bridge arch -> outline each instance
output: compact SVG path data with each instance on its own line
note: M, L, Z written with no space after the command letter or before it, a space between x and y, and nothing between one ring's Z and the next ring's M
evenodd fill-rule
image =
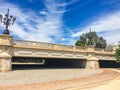
M45 68L85 68L87 60L77 59L73 59L59 58L39 58L31 57L33 58L27 57L13 57L12 60L12 66L13 70L18 69L31 69L29 68L34 69L35 67L40 69Z
M120 68L120 63L115 62L117 61L111 60L99 60L99 67L102 68Z

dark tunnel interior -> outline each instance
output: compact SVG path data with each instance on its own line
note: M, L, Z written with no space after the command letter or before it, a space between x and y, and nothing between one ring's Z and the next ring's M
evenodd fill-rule
M17 70L21 69L19 70L24 69L52 69L53 67L53 69L57 68L55 69L62 68L85 68L86 60L74 59L67 59L61 58L63 59L53 58L31 58L17 57L13 57L12 59L12 63L17 62L16 64L12 64L12 68L13 70ZM42 61L40 60L44 60L44 64L41 64L37 63L38 61ZM28 62L32 62L30 61L35 62L36 62L35 64L31 63ZM21 62L25 64L20 64Z
M53 69L66 68L64 69L69 68L85 68L87 60L86 62L86 60L74 59L68 59L60 58L62 59L58 58L35 58L25 57L27 58L23 57L13 57L12 60L13 65L12 63L12 69L14 70L29 69ZM105 60L99 60L99 64L100 68L120 68L120 63L116 63L115 61ZM34 64L29 62L35 62ZM41 64L42 61L43 61L45 62ZM16 63L14 65L14 62L18 62ZM24 64L19 64L22 62Z
M120 63L115 62L117 61L104 60L99 60L99 64L100 68L120 68Z

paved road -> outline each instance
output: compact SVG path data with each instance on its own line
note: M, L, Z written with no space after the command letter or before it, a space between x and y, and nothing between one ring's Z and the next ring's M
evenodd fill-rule
M110 81L100 85L98 83L98 85L87 88L81 89L78 88L74 89L76 88L72 89L68 89L71 90L120 90L120 74L119 77L116 78ZM120 73L120 69L113 69L111 70L116 71Z
M76 69L78 68L74 69L54 69L56 68L52 69L47 69L43 68L43 69L23 70L15 70L11 72L5 73L0 73L0 85L15 84L24 84L28 83L41 82L51 81L64 80L70 79L83 77L92 75L93 74L101 73L102 71L103 70L98 70L82 69Z
M58 80L54 81L54 80L49 82L45 82L39 83L41 82L36 82L28 84L22 84L6 85L7 84L3 85L0 85L0 90L97 90L99 89L95 87L90 88L90 87L86 89L85 88L83 89L83 87L86 87L87 86L96 84L107 81L119 76L120 74L117 72L110 70L106 69L101 71L97 70L85 70L77 69L77 72L76 69L65 69L67 70L60 69L60 72L57 68L55 72L54 71L56 69L52 70L52 73L54 74L49 74L54 76L52 78L55 78L54 75L56 71L57 72L59 72L60 76L63 77L69 77L69 79L65 80L61 80L63 79L56 81ZM31 81L33 80L31 78L27 79L29 77L30 75L28 77L23 75L26 75L23 73L22 75L23 77L19 79L21 79L20 81L24 81L22 78L26 79L26 80ZM33 71L34 72L30 74L33 76L35 74L32 74L37 72L38 77L37 78L38 80L36 81L39 81L39 77L40 78L38 74L39 71L35 71L37 70ZM112 89L112 90L114 89L112 88L108 89L108 88L106 89L102 88L99 90L108 90ZM10 75L11 77L11 74L14 76L15 75L21 76L21 75L15 74L12 74L11 72ZM7 80L5 81L9 81L10 76L7 78L4 79L9 79ZM15 83L16 82L17 82L20 80L16 79ZM76 76L77 74L79 78L76 78ZM114 90L119 90L119 88L117 89L115 88ZM46 78L43 75L44 79ZM87 76L83 76L85 75L87 74ZM76 89L76 87L78 88L80 89ZM12 77L11 81L13 79ZM27 72L28 74L28 69ZM50 76L46 77L47 78ZM56 77L59 78L61 77ZM93 73L94 71L94 75ZM41 74L40 72L39 74ZM81 78L80 76L81 74ZM50 71L51 73L51 70ZM87 73L84 73L85 72ZM72 74L73 73L75 74ZM7 75L8 77L8 74ZM68 76L65 76L66 75Z

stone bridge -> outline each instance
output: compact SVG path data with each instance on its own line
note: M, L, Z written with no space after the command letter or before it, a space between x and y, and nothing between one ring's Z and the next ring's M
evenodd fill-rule
M48 43L32 41L15 40L11 37L13 36L5 35L0 35L0 67L1 71L8 71L12 70L12 58L15 57L23 57L40 58L57 58L72 59L74 63L74 59L83 60L83 61L86 60L85 68L99 68L99 60L115 60L114 53L114 51L107 50L103 49L95 48L91 46L86 47L74 46L68 45L64 45Z

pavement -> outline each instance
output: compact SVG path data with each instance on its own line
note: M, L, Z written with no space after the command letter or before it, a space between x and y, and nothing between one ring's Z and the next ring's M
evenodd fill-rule
M95 84L89 85L87 85L83 87L77 87L66 89L64 90L120 90L120 75L118 75L118 76L113 79L107 81L99 82ZM120 69L108 69L110 70L118 72L120 74Z
M20 84L6 85L0 85L0 90L120 90L120 85L119 87L120 81L120 70L117 70L103 69L101 73L95 73L91 75L82 77L73 78L65 80L50 81L46 82L37 82L26 84L22 83L24 84Z
M84 89L81 90L120 90L120 75L114 79L107 82L103 84L91 87ZM120 69L116 70L118 69L113 69L111 70L116 71L120 73ZM78 90L80 89L75 89Z

